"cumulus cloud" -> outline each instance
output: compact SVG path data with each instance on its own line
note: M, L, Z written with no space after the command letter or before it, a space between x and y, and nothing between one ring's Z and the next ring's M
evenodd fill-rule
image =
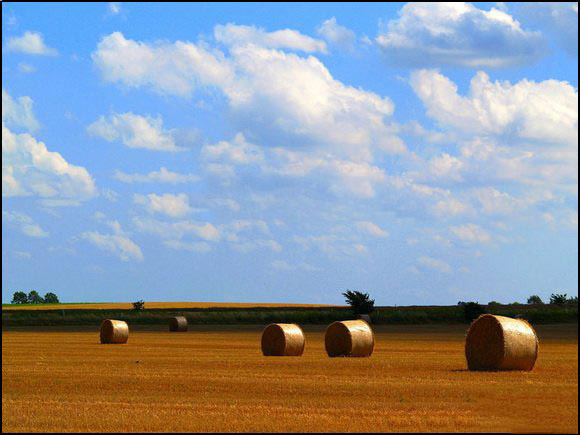
M142 116L129 113L115 114L106 117L102 116L87 127L87 131L92 134L102 138L109 142L117 141L118 140L130 148L141 148L159 151L167 151L171 152L180 151L181 149L177 147L171 133L163 129L163 122L161 117Z
M144 86L162 94L189 96L197 85L220 85L225 86L231 79L232 73L231 68L221 52L209 49L201 44L196 44L178 41L173 44L162 42L151 44L143 43L127 39L119 32L114 32L101 40L92 56L92 60L106 80L120 83L131 88Z
M417 259L417 261L419 264L428 268L434 270L444 273L451 273L452 269L450 265L443 261L435 258L424 256L422 256Z
M220 231L211 223L207 222L184 221L168 222L138 217L134 217L133 220L134 227L139 231L156 235L163 239L170 240L180 240L185 236L192 236L200 238L207 241L216 242L221 238Z
M388 232L382 229L374 223L370 221L358 221L356 224L358 230L365 234L371 235L371 236L383 238L389 236Z
M494 8L488 11L479 9L469 3L461 2L437 2L429 3L414 2L405 4L399 13L400 17L391 21L376 39L389 62L410 66L423 66L450 65L477 68L493 68L515 66L533 62L545 53L544 42L541 33L522 29L520 23L504 11Z
M108 5L108 9L110 14L113 15L118 15L121 11L121 3L119 2L109 2Z
M491 237L489 233L477 225L472 223L467 223L469 224L449 227L450 231L459 239L467 242L474 243L488 243L491 241Z
M22 36L9 38L6 46L9 51L19 52L26 54L35 55L54 56L59 53L53 48L49 47L45 44L41 33L38 32L26 31Z
M135 203L143 205L148 211L160 213L172 217L182 217L194 211L194 209L189 206L189 201L188 197L184 192L179 194L161 194L163 195L151 194L146 195L138 194L133 194L133 200Z
M2 135L2 197L29 196L38 196L50 207L51 202L73 205L98 195L93 179L84 167L69 164L60 153L49 151L44 143L38 141L28 133L14 133L5 124L5 116L7 122L26 123L29 127L34 125L30 109L33 101L19 99L20 106L26 108L25 115L20 114L8 104L7 111L3 110ZM8 94L6 101L10 101ZM3 94L3 104L5 99Z
M553 34L560 42L566 51L571 55L577 57L578 55L578 2L519 2L509 6L514 9L514 13L520 15L522 20L527 20L533 25Z
M2 121L11 127L20 127L32 131L37 130L40 126L33 113L33 100L27 96L22 96L15 100L10 96L6 90L2 89Z
M115 171L114 178L125 183L162 183L175 184L195 182L199 180L199 176L192 174L184 174L173 172L162 166L159 171L153 171L146 174L128 174L118 170Z
M224 44L232 46L237 45L252 44L268 48L299 50L309 53L314 52L326 53L327 51L325 42L302 34L297 31L289 29L285 29L272 32L267 32L263 29L254 26L238 25L231 23L224 25L216 25L214 29L214 35L216 40Z
M202 158L210 160L222 159L237 164L245 164L259 162L264 159L263 152L258 146L247 142L243 134L239 133L230 141L221 141L216 144L208 144L203 146L201 154Z
M555 80L536 82L525 79L513 85L508 82L491 82L487 74L481 71L472 78L468 97L459 95L456 84L436 70L418 70L411 74L411 86L426 107L428 115L444 125L473 134L514 135L518 138L556 143L577 143L578 95L577 90L567 82Z
M351 30L338 24L336 18L332 16L332 18L325 20L317 29L318 34L322 36L327 41L332 44L347 50L353 50L356 37L355 33Z
M121 234L103 234L96 231L91 231L82 233L81 236L84 240L88 241L102 250L107 251L118 257L123 261L136 260L141 262L144 258L143 253L138 245L126 236Z
M30 237L40 238L49 236L49 233L44 230L37 224L34 221L31 217L23 213L2 210L2 217L3 221L5 221L18 227L22 233Z

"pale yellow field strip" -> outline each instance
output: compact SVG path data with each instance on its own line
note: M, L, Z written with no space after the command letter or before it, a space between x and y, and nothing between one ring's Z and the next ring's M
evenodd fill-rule
M177 309L190 308L242 308L265 307L335 307L341 305L305 304L275 303L235 303L213 302L145 302L145 308L156 309L169 309L173 308ZM73 309L77 310L84 309L90 310L101 309L105 310L116 309L133 309L132 303L105 303L83 304L69 304L45 305L41 304L35 305L27 305L23 306L13 305L9 307L4 307L4 309L17 310L53 310L57 309L62 310Z

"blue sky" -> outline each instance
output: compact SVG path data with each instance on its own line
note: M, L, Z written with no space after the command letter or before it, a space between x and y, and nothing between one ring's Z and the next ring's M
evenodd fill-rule
M379 305L455 304L459 300L515 302L537 293L546 301L551 293L578 294L578 12L576 3L295 3L289 4L143 3L2 3L2 301L9 302L15 290L55 292L63 302L172 301L343 303L341 293L347 289L369 292Z

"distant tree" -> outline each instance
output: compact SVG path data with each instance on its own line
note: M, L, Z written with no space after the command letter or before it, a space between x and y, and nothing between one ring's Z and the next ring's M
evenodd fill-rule
M543 302L541 298L537 295L532 295L527 299L527 303L530 304L543 304Z
M499 302L495 301L491 301L487 303L488 307L497 307L501 305Z
M374 309L374 299L370 299L369 294L356 291L348 290L342 294L346 299L347 304L350 305L356 315L365 314L370 314Z
M135 302L134 301L133 306L134 310L140 310L144 309L144 306L145 304L143 300L140 300Z
M22 291L18 291L13 294L12 304L27 304L28 302L28 297L26 293Z
M552 293L550 297L550 304L561 305L565 305L568 301L567 294L556 294Z
M568 299L567 303L573 305L578 305L578 296L574 296L576 297L572 297Z
M55 304L60 303L58 298L57 295L51 292L49 292L45 294L44 298L44 302L48 304Z
M44 303L44 300L36 290L33 290L28 293L28 303L33 304L40 304Z
M468 302L463 305L464 311L464 317L467 322L471 322L486 312L483 306L476 302Z
M466 302L462 301L458 301L457 305L459 306L463 306L466 305Z

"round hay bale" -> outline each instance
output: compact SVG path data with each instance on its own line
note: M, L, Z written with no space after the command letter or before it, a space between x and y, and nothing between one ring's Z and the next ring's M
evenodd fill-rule
M348 321L337 321L331 324L327 329L325 335L325 343L326 351L329 357L347 356L350 357L370 357L374 349L374 334L369 324L363 320L350 320Z
M129 328L127 323L123 321L107 319L102 322L100 329L100 340L102 344L114 344L127 343L128 339L129 332Z
M170 318L169 323L169 330L172 332L186 332L188 329L188 323L186 318L182 316L178 316Z
M469 370L532 370L537 359L539 348L538 338L534 330L527 321L488 314L480 316L472 323L466 336L465 353Z
M266 327L262 333L261 344L262 351L264 356L302 356L305 345L305 338L302 329L296 324L280 324L271 324Z

